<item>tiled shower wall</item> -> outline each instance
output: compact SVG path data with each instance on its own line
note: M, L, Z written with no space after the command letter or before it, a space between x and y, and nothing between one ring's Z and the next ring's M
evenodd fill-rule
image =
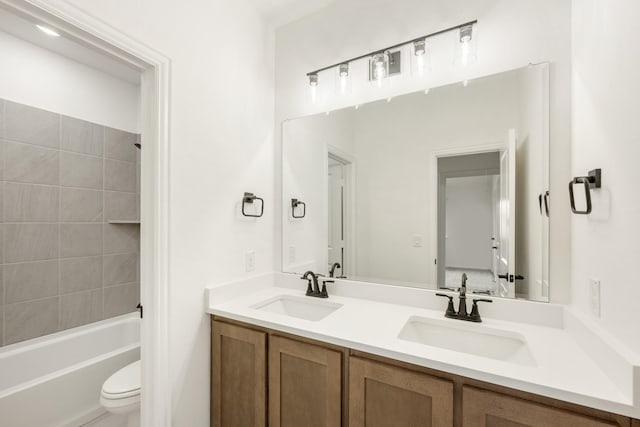
M133 144L139 139L137 135L0 99L0 345L6 345L134 311L139 299L139 224L134 223L139 219L139 152Z

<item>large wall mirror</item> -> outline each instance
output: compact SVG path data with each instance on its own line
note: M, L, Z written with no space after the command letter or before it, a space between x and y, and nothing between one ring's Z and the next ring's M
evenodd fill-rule
M459 83L312 116L285 121L283 127L283 272L301 273L310 270L329 276L414 287L459 289L462 274L467 274L467 292L548 302L549 288L549 122L549 64L539 64Z

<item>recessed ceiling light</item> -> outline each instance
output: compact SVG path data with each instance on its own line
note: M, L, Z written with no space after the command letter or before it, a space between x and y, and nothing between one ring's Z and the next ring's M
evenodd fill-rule
M48 27L42 25L36 24L37 28L49 36L54 37L59 37L60 35L59 33L52 29Z

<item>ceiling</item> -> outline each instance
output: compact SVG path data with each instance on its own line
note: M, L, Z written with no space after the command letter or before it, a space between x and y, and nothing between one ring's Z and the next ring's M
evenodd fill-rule
M277 28L297 20L305 16L313 13L335 2L337 0L249 0L261 13L267 20L272 25Z
M135 85L140 83L140 71L118 59L95 49L90 46L79 43L67 36L51 37L46 35L36 28L36 22L31 21L25 16L20 16L0 7L0 30L20 39L56 53Z

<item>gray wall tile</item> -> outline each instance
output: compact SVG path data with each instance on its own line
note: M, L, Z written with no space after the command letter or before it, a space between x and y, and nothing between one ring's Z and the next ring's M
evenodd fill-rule
M60 156L60 185L64 186L88 188L102 189L103 183L103 158L65 152L61 152Z
M60 293L64 294L101 288L102 283L103 265L103 260L102 256L93 257L73 258L60 260Z
M41 110L0 99L0 346L17 342L133 311L139 300L139 225L104 225L105 220L139 220L140 152L133 144L140 139L138 135Z
M4 221L9 222L54 222L58 221L59 202L59 187L52 186L25 184L7 182L3 184L4 192Z
M4 224L4 233L5 247L4 262L7 263L53 259L58 257L58 224Z
M102 319L102 306L103 298L101 289L96 291L83 292L61 296L60 307L60 329L63 330L97 321Z
M4 142L4 155L5 159L4 180L9 181L55 185L59 184L59 151L57 150L18 143Z
M105 191L104 204L105 202L105 215L106 221L115 220L139 220L139 204L137 194L133 193L117 192Z
M12 264L8 264L4 266L4 280L6 292L6 304L8 304L58 295L58 260L46 261Z
M138 277L138 265L139 255L136 253L132 253L128 254L108 255L104 255L104 286L115 285L136 282Z
M103 156L103 140L104 131L102 126L81 120L65 116L62 116L61 123L61 149L97 156Z
M104 288L104 317L107 318L136 311L136 307L139 302L139 286L136 284L125 284L127 285L122 285Z
M60 258L80 257L98 255L102 254L102 241L103 237L101 224L60 224Z
M132 162L128 162L106 159L105 162L105 190L111 190L129 192L136 192L136 164Z
M139 226L126 224L104 224L104 254L129 253L138 252L139 242Z
M60 115L40 109L8 101L5 101L5 110L4 139L39 145L54 148L59 148L60 130Z
M59 316L58 297L53 297L40 300L14 304L5 305L5 345L49 334L58 331L58 326Z
M60 221L64 222L102 222L103 216L103 192L98 190L70 188L61 187Z
M113 159L135 162L136 158L136 152L137 150L134 144L137 142L137 135L135 134L107 127L106 126L104 135L105 147L105 157Z

